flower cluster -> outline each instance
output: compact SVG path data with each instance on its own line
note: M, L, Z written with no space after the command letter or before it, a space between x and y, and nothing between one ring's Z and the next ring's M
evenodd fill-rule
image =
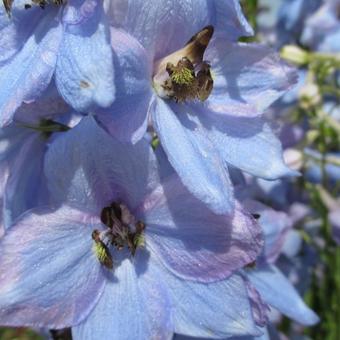
M84 0L50 1L4 0L4 7L0 9L0 171L1 179L0 268L0 326L31 327L55 330L71 328L73 339L172 339L174 335L220 339L240 336L265 337L271 307L302 324L311 325L319 319L303 302L294 288L274 264L282 249L284 237L292 224L287 216L244 197L239 180L243 173L267 180L291 177L299 174L285 165L281 143L272 122L264 115L265 110L297 82L296 70L280 59L277 53L260 44L238 42L241 37L254 35L237 0L147 0Z

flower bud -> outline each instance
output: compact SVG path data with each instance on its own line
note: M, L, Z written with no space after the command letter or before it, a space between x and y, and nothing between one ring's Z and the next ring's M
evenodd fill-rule
M281 53L281 57L289 62L293 63L300 66L307 64L309 61L309 53L301 48L297 46L293 45L287 45L282 48Z

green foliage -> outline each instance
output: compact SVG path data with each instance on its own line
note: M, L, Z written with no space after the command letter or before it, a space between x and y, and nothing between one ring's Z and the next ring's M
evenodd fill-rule
M44 338L33 331L27 328L15 328L17 329L11 328L0 328L0 340L43 340Z

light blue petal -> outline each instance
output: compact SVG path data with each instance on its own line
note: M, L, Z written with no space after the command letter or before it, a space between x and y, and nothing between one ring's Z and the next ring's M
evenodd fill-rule
M104 293L99 302L86 320L78 326L72 328L72 335L74 340L86 340L109 339L129 340L134 339L160 339L169 340L172 338L173 328L171 320L171 306L167 296L167 292L164 287L162 277L152 277L148 270L142 274L137 274L138 267L135 260L133 264L130 260L126 260L118 267L114 269L114 279L106 285Z
M293 286L279 270L275 266L269 265L262 265L253 270L249 270L247 273L250 280L252 282L263 298L265 302L277 309L285 315L294 320L304 325L315 325L319 320L318 316L310 309L306 305Z
M161 58L183 47L190 38L204 27L212 24L215 28L215 33L220 34L229 39L235 41L239 36L252 34L252 31L245 19L243 15L237 0L190 0L170 1L164 2L157 0L151 0L147 1L140 0L110 1L108 12L112 19L111 25L122 28L133 36L147 49L151 56L155 59Z
M228 41L237 41L238 38L242 36L250 36L254 35L254 31L248 22L243 13L242 9L240 5L239 0L214 0L215 12L215 21L214 25L215 31L215 35L220 36L224 34Z
M206 111L202 107L197 113L195 119L200 125L204 127L206 136L219 152L221 157L225 162L254 176L272 180L285 176L297 176L297 172L289 169L284 163L281 143L274 133L268 122L260 117L235 117L232 113L223 115L212 111Z
M212 74L214 82L214 88L206 104L216 111L237 116L243 115L252 116L264 111L267 107L280 97L297 82L297 75L294 69L281 60L280 61L279 55L267 47L257 44L244 44L228 43L221 39L216 39L209 44L205 57L211 64ZM238 105L240 108L245 107L246 113L233 112L234 108Z
M56 59L62 35L62 28L56 17L57 11L46 9L45 15L40 19L33 31L19 52L9 59L7 63L0 68L0 81L1 85L0 100L0 126L8 125L11 121L15 110L20 106L23 101L29 101L38 98L49 84L55 69Z
M26 144L30 145L35 145L37 140L33 137L30 131L18 127L14 124L0 130L0 174L1 178L0 185L0 194L1 200L0 205L1 213L1 226L2 232L9 227L12 221L11 218L11 213L12 209L16 209L16 204L14 198L14 205L8 204L5 205L6 200L5 196L6 190L9 191L7 186L9 177L12 178L11 182L21 181L17 174L13 178L12 172L22 171L24 176L25 174L23 168L19 167L15 168L14 164L19 164L23 155L21 153L21 159L19 156L21 150L26 148ZM12 192L12 197L17 195L20 201L19 206L24 200L24 196L20 190L17 190L17 193ZM32 197L28 202L33 201ZM40 156L38 151L38 158ZM22 212L28 209L24 209Z
M9 227L14 219L29 209L45 204L48 202L47 184L43 172L43 163L46 146L46 141L44 137L36 133L31 133L28 137L24 139L24 143L17 152L10 167L10 174L6 183L6 188L4 194L4 216L3 214L5 228Z
M95 212L100 212L102 208L116 199L123 200L132 211L140 203L147 192L155 187L158 182L158 165L151 148L145 140L133 146L121 143L115 140L99 127L92 116L84 117L75 128L62 134L50 147L46 155L45 168L45 173L49 181L49 188L54 201L58 203L66 201L79 207L85 207Z
M63 207L56 211L46 209L32 210L23 215L8 231L0 243L0 261L1 267L0 282L1 286L0 297L0 317L2 325L17 327L21 326L44 327L55 329L68 327L78 323L86 317L95 305L103 290L104 280L101 267L91 249L93 242L91 237L93 218L85 213L67 207Z
M282 251L283 245L286 239L287 234L292 227L292 222L287 213L281 211L277 211L258 202L250 200L246 200L242 205L251 213L260 215L258 221L263 231L265 244L264 250L264 254L266 259L269 263L274 263Z
M243 279L238 275L233 275L229 279L208 284L203 284L182 280L162 270L160 274L167 284L173 307L174 324L176 333L196 337L219 338L224 338L232 336L251 335L259 335L259 332L253 320L251 307L249 301L247 291Z
M233 191L227 171L220 160L219 155L216 153L214 145L206 138L205 132L200 125L193 121L191 113L187 106L180 107L179 105L175 104L171 107L159 98L154 104L152 115L154 127L159 137L161 144L167 155L169 161L183 181L183 183L195 196L207 204L215 213L231 213L234 205ZM176 113L173 110L175 107Z
M59 119L61 115L66 115L72 111L71 107L64 101L58 92L54 81L52 81L47 88L41 95L37 100L22 104L16 111L14 116L14 120L17 126L34 125L38 125L42 119L46 119L50 118L55 120Z
M263 243L261 229L252 217L244 212L236 201L233 216L215 214L202 202L193 196L183 185L177 176L168 179L144 199L143 206L138 211L137 217L145 222L148 239L147 245L159 256L162 263L167 269L176 275L186 279L203 282L211 282L220 279L224 279L237 270L254 261L262 249Z
M85 112L97 107L107 107L111 105L115 97L114 72L109 28L104 15L102 5L100 1L93 4L94 8L90 7L92 11L86 19L75 25L72 24L66 25L57 61L56 76L56 83L60 93L66 101L75 109L81 112Z
M7 13L3 4L1 2L0 11L0 66L4 65L12 57L22 48L40 21L46 13L36 6L29 11L25 10L24 7L26 0L17 0L12 3L12 8L10 17Z
M152 94L151 80L152 68L151 61L148 59L147 52L139 43L139 42L130 35L120 30L111 29L111 43L113 47L114 55L115 77L115 81L117 85L116 94L116 99L113 104L107 109L96 112L98 118L109 132L115 137L124 142L136 143L143 137L147 129L148 117L148 111Z

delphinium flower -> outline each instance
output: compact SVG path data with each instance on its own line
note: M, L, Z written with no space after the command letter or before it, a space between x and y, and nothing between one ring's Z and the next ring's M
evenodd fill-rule
M295 72L279 59L277 55L267 48L256 44L251 45L235 43L237 37L230 28L230 39L218 27L214 34L213 17L208 17L200 26L196 25L197 34L192 37L182 20L178 19L175 32L183 31L183 34L171 34L169 40L166 35L167 25L162 31L161 37L166 37L167 45L161 43L157 26L153 26L136 17L140 10L137 5L135 9L125 20L124 31L111 27L111 41L115 59L116 79L119 86L116 95L116 100L110 109L96 112L98 118L110 133L123 141L135 143L145 134L148 122L152 125L169 160L191 192L207 204L217 213L231 212L233 208L233 193L226 167L231 165L257 176L271 179L294 174L285 165L282 159L281 146L270 125L261 115L264 109L284 93L295 81ZM197 12L191 14L193 23L197 23L196 18L201 18L203 9L197 8ZM163 6L161 2L154 2L154 14L161 10L156 6ZM111 9L109 16L115 17L115 8ZM157 17L160 25L164 17Z
M249 296L249 286L238 271L256 258L262 247L261 230L255 219L236 202L233 216L214 213L184 187L176 174L165 176L160 172L162 168L148 143L144 139L135 145L121 144L98 127L92 116L84 118L76 127L64 133L51 144L45 158L45 171L54 206L30 210L17 219L0 242L1 283L0 300L0 320L1 325L45 327L57 329L71 326L74 339L171 339L174 332L195 336L224 337L235 335L257 335L261 333L255 322L256 316L254 310L261 312L261 306Z
M25 211L34 207L40 204L46 204L48 200L48 196L46 180L43 171L44 156L49 142L58 135L58 132L62 132L67 130L68 126L56 121L62 117L67 121L71 117L67 114L71 109L61 98L56 92L54 88L50 87L44 94L42 98L33 103L27 104L23 104L16 112L13 122L8 126L0 129L0 143L1 147L0 158L1 190L0 198L1 200L1 219L0 224L3 229L7 229L10 225L12 221Z
M1 85L0 98L0 126L6 126L12 121L14 112L22 103L34 100L40 96L50 83L54 75L58 89L65 100L76 110L86 112L95 106L106 107L110 105L114 99L114 75L108 25L104 14L102 0L73 0L65 1L43 0L39 1L21 0L14 0L10 11L6 12L4 6L0 5L0 81ZM4 1L9 3L13 1Z

